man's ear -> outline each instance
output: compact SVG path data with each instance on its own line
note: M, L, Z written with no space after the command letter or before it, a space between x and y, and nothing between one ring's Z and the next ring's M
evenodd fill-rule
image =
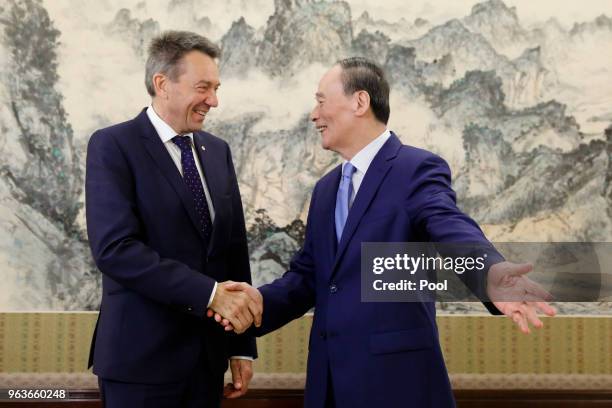
M362 90L355 93L355 100L356 104L355 113L358 116L364 116L370 107L370 95L366 91Z
M167 99L167 86L168 78L164 75L160 73L155 73L152 79L152 80L155 91L156 96L159 96L160 98Z

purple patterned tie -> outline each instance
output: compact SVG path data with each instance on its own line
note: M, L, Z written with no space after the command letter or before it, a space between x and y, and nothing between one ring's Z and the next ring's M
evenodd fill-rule
M201 228L207 241L210 237L212 229L212 224L208 206L205 195L202 182L197 169L191 145L191 138L188 136L176 136L171 140L181 149L181 162L183 173L183 178L193 197L196 211L199 218Z

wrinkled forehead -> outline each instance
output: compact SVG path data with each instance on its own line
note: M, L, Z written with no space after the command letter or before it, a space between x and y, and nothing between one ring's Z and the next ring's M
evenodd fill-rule
M338 88L342 89L342 79L341 77L342 73L342 69L339 65L335 65L323 75L319 82L318 93L328 93L338 89Z
M177 64L178 72L179 76L186 74L193 80L204 81L208 82L212 85L219 85L219 72L216 60L201 52L196 51L192 51L181 58Z

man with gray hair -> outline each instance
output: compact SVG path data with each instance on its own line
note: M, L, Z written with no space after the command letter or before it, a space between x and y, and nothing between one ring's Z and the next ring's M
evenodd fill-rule
M217 63L220 49L204 37L191 32L169 31L152 40L146 65L145 85L153 101L133 119L95 132L90 139L87 152L86 207L87 228L93 257L102 274L102 302L90 353L90 365L98 376L102 400L105 407L219 407L222 394L231 398L245 394L252 376L252 360L257 356L255 342L251 336L227 333L204 317L208 307L229 318L238 333L261 322L262 305L242 292L228 291L225 287L233 281L251 282L244 217L238 185L229 147L226 142L200 129L210 110L218 105L217 90L220 84ZM229 359L233 381L223 389L223 377Z
M322 147L338 153L344 161L320 179L315 185L310 202L304 244L291 261L288 272L274 281L257 289L243 283L228 284L227 289L246 292L254 299L263 299L265 311L261 326L252 330L255 335L264 335L300 317L314 306L314 316L309 339L305 402L307 408L349 407L354 408L386 407L451 408L455 405L438 336L434 298L414 296L411 301L399 302L387 291L387 298L370 301L362 296L367 293L362 284L362 244L368 243L432 242L443 256L457 256L442 249L452 244L461 244L470 251L476 247L485 260L481 269L472 267L457 275L492 313L509 316L525 334L530 332L529 326L542 327L537 311L553 316L556 310L546 303L549 295L526 276L532 265L507 262L495 249L475 222L457 207L448 165L442 158L430 152L403 144L387 126L390 115L390 87L382 69L367 59L357 57L339 60L320 80L310 118L319 132ZM212 316L229 330L233 327L223 314L210 312Z

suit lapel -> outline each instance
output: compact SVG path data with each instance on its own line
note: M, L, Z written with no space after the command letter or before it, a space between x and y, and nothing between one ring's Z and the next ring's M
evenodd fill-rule
M400 147L401 143L393 132L391 135L376 155L373 160L368 169L349 212L347 220L336 253L334 264L331 270L331 278L337 268L342 257L364 214L369 207L385 177L392 166L392 159L395 158Z
M140 124L142 131L142 136L145 142L144 144L146 149L159 168L164 177L168 180L169 184L173 187L180 199L196 229L202 238L204 238L198 219L193 198L182 178L180 173L152 124L150 122L144 110L136 119Z
M321 224L321 238L322 242L320 247L324 252L326 259L322 264L331 266L333 265L338 245L335 230L335 204L337 191L341 176L342 166L338 166L332 171L328 182L320 186L318 201L321 205L320 212L317 212L317 219L320 226ZM325 273L327 274L331 273L331 269L327 269ZM323 219L318 220L319 214L322 214Z

